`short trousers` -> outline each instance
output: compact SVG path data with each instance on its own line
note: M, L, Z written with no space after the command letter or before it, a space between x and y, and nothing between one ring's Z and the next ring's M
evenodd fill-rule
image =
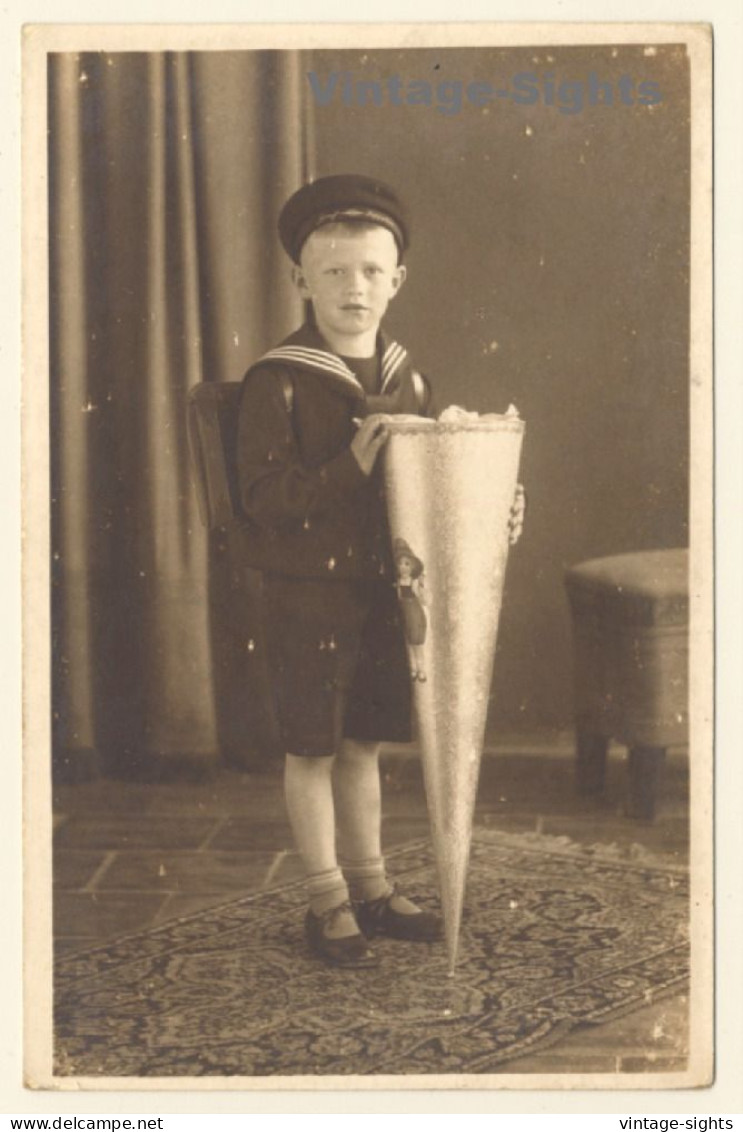
M270 675L280 733L285 752L314 758L336 754L343 738L374 742L409 742L411 738L411 693L408 661L396 591L389 582L306 579L263 574L264 621Z

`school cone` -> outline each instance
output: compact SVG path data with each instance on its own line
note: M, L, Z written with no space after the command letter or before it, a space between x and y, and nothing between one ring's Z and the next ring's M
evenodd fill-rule
M398 586L410 658L429 821L438 877L450 975L456 960L472 832L472 823L483 744L509 541L509 517L515 493L524 423L511 409L507 415L469 418L448 422L408 417L388 417L389 438L385 450L385 480L389 522L398 571Z

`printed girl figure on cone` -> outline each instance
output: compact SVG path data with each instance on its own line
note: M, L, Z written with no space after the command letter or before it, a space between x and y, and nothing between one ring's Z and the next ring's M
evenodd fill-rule
M425 590L424 571L423 563L412 551L410 547L404 539L398 538L394 540L393 553L397 575L396 587L402 613L405 638L408 646L411 666L411 679L426 682L425 665L423 647L426 638L427 624L426 608L428 601Z

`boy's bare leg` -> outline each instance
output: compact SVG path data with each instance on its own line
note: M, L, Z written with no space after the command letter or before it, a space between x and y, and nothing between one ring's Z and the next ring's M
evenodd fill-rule
M332 771L335 757L308 758L287 754L285 762L284 789L287 811L296 847L308 875L313 875L337 867L335 839L335 820L332 787Z
M379 744L362 742L345 739L342 744L333 772L333 781L337 818L338 849L340 858L349 861L357 861L381 858L381 792L379 766Z
M336 807L339 857L348 880L352 898L361 901L375 900L392 891L387 877L381 847L381 790L379 766L380 744L346 739L342 745L333 772ZM417 911L416 906L397 893L394 898L395 909L401 913Z
M286 754L284 786L287 811L296 847L305 869L307 890L311 909L318 916L348 901L350 893L337 861L335 837L335 816L332 785L332 773L335 756L309 758ZM349 907L347 912L337 915L328 926L327 933L329 937L349 936L358 933L358 927Z

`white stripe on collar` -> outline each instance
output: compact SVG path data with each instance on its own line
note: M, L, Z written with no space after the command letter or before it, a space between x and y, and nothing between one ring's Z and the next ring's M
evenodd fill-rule
M320 369L353 385L356 390L363 392L363 387L347 364L338 356L327 351L308 346L293 345L274 348L260 358L258 364L267 361L283 361L303 364L316 369ZM381 374L381 392L385 391L407 357L407 352L398 342L389 342L382 359Z
M267 361L284 361L304 364L313 368L323 370L350 383L358 390L363 392L363 388L349 367L338 357L328 352L310 347L290 346L282 346L274 349L262 356L257 364Z
M385 351L382 361L381 378L381 390L384 391L400 367L407 356L407 352L401 345L396 342L391 342Z

